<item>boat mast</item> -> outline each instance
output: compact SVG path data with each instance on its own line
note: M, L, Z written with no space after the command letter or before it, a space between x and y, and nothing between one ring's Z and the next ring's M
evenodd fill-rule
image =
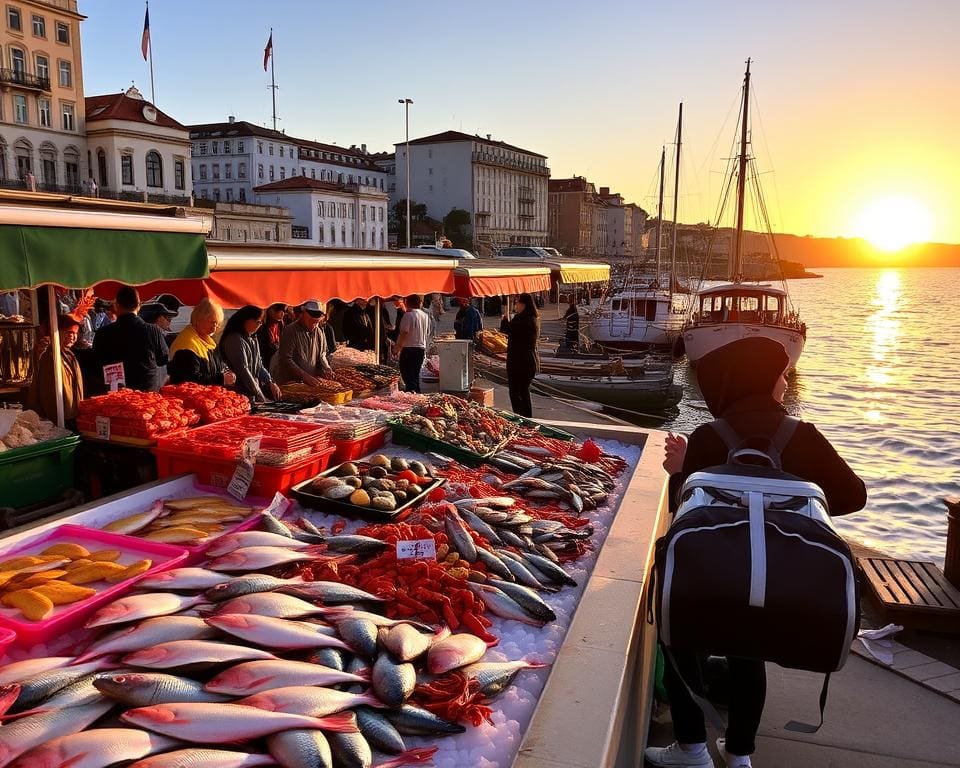
M683 106L680 102L677 130L675 169L674 197L673 212L672 231L670 281L669 290L670 301L668 308L672 309L672 303L674 286L676 263L677 237L677 223L679 188L680 169L682 134L682 118Z
M739 167L737 193L737 217L734 247L733 269L731 273L731 279L735 282L740 282L742 278L742 265L744 233L744 208L746 184L748 121L750 70L750 61L748 57L744 81L743 108L741 123L741 137L739 159Z
M659 281L661 266L661 232L663 205L664 187L665 155L665 146L662 150L660 168L660 179L657 223L655 232L656 246L656 268L654 282L654 287L659 287Z

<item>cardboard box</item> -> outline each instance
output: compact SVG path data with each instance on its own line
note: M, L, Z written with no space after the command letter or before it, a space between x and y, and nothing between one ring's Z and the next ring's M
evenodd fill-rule
M494 389L491 388L474 387L470 389L469 395L469 399L488 407L492 407L494 404Z

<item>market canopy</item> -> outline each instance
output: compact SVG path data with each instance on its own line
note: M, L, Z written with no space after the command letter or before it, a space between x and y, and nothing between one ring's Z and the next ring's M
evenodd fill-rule
M470 266L457 266L454 272L456 287L456 295L468 298L533 293L550 290L550 268L543 266L513 265L491 266Z
M602 263L591 262L546 262L559 282L565 284L577 284L610 281L610 265Z
M324 300L336 298L349 302L357 298L389 297L438 292L448 294L454 291L453 269L457 261L427 257L392 257L384 252L309 248L297 246L254 246L211 244L208 252L210 275L202 280L159 280L142 286L140 292L143 297L170 292L188 306L195 306L203 297L213 299L226 308L238 308L249 304L265 307L275 302L298 304L312 298ZM108 297L117 284L98 286Z
M204 235L210 225L201 219L154 215L22 206L0 206L0 291L30 288L47 283L69 288L86 288L102 281L111 280L132 284L141 284L160 278L202 278L208 274Z

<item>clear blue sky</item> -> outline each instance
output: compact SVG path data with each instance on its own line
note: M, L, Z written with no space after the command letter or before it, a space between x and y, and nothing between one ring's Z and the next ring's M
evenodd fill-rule
M262 69L263 47L273 26L279 125L290 134L343 145L366 143L371 150L385 150L403 139L403 111L396 99L410 97L412 137L452 129L484 134L548 155L553 177L581 174L650 208L660 145L673 139L678 101L685 102L685 149L681 220L703 220L715 209L724 157L728 155L745 58L753 56L759 121L755 121L754 140L761 165L774 172L766 183L775 227L800 234L844 235L857 208L876 194L907 193L931 210L939 239L960 242L960 223L953 221L960 171L956 141L960 133L960 56L956 52L960 5L956 0L812 0L805 2L674 0L654 4L640 0L491 0L485 3L448 1L210 0L153 0L150 7L158 106L183 123L223 120L229 114L264 125L270 122L269 74ZM133 80L149 98L149 70L139 54L144 5L136 0L81 0L85 90L89 95L125 89Z

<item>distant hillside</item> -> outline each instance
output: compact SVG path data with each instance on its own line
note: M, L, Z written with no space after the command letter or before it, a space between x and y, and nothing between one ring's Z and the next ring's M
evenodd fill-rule
M868 243L861 239L803 237L778 233L775 237L780 258L787 261L799 262L808 268L829 267L896 266L960 267L960 245L929 243L912 246L896 253L879 253Z

